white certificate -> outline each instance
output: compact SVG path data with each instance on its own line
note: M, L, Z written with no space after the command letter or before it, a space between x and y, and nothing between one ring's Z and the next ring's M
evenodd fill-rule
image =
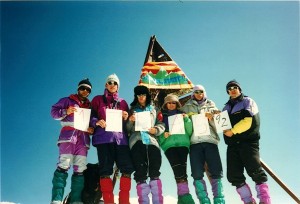
M195 136L199 136L210 135L210 130L208 120L204 113L200 114L192 115L192 117L194 133Z
M216 128L218 133L221 133L225 130L231 129L232 128L231 124L227 110L226 110L218 114L215 114L214 116L214 120Z
M146 111L142 112L136 112L135 115L135 131L148 131L151 127L151 120L150 111Z
M110 109L106 109L106 125L105 130L107 131L118 132L122 132L122 127L123 129L122 122L122 110Z
M184 134L185 132L184 126L183 115L181 114L175 114L177 115L173 115L168 117L169 133L172 134Z
M74 113L74 128L83 131L87 131L87 130L89 126L91 111L91 109L88 109L76 107L76 111Z

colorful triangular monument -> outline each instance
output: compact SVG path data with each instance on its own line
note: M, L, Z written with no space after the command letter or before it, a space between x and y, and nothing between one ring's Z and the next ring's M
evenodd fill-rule
M194 85L193 84L183 71L158 42L155 35L151 36L147 52L145 59L143 69L142 67L139 83L139 85L143 85L149 88L154 101L156 105L160 106L162 101L163 97L170 93L173 93L179 96L179 97L191 92Z

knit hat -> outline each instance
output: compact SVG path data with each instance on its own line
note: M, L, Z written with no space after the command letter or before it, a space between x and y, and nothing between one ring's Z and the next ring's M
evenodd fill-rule
M164 99L164 104L162 105L162 109L167 109L166 107L167 103L172 102L176 102L177 106L177 109L181 108L181 105L179 101L178 96L173 94L171 94L167 95Z
M86 78L82 80L78 83L78 89L83 86L87 87L91 89L92 89L92 86L88 78Z
M205 100L207 97L206 91L204 87L205 86L199 85L195 85L193 88L193 94L195 91L199 91L197 90L203 91L204 96Z
M239 89L241 93L242 91L240 84L235 80L232 80L228 82L226 86L226 91L228 94L228 88L233 86L237 86Z
M139 85L135 87L134 90L134 101L129 105L133 106L137 104L138 102L137 95L146 94L146 105L149 105L151 102L151 96L149 90L146 86L142 85Z
M114 73L110 75L107 77L105 84L106 83L107 83L111 81L117 82L118 86L118 90L120 86L120 82L118 76Z

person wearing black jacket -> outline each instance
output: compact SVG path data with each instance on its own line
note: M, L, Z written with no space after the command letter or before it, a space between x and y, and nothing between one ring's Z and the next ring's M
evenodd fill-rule
M230 97L230 98L223 109L223 111L227 110L233 129L225 130L223 134L225 142L228 145L227 150L227 179L236 189L242 200L246 204L254 204L255 200L252 196L251 190L246 182L246 179L243 172L245 168L248 174L256 184L257 197L259 198L261 204L271 204L270 194L267 183L267 176L261 165L260 158L259 148L260 131L259 133L260 124L260 120L258 108L255 101L251 98L243 94L240 84L235 80L227 82L226 90Z

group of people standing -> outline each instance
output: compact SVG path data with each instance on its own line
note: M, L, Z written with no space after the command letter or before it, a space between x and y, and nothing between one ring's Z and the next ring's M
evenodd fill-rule
M71 180L71 204L82 204L81 194L84 184L83 172L86 168L86 160L90 142L90 135L92 135L92 145L97 148L100 182L100 188L105 204L114 204L113 183L111 176L115 164L121 172L119 192L119 204L129 204L131 185L131 174L135 180L139 204L150 204L149 194L152 194L152 204L163 204L162 182L160 169L162 163L161 148L171 166L177 186L178 204L191 204L195 203L189 191L187 168L187 159L190 158L191 174L197 198L201 204L211 204L204 178L205 171L207 172L212 190L214 204L225 204L225 199L222 182L223 172L218 146L220 139L218 135L214 121L214 115L221 112L212 100L208 99L205 89L202 85L195 85L191 97L182 107L177 96L171 93L165 97L162 107L158 108L152 105L151 96L147 87L139 85L134 88L134 98L129 107L126 101L119 96L120 81L117 75L113 74L106 77L104 94L95 96L90 103L88 97L92 90L92 86L88 78L80 81L77 88L77 93L61 99L52 106L51 114L54 119L61 121L62 127L58 141L59 153L59 158L52 182L52 195L51 204L61 204L68 175L68 169L73 165L73 172ZM256 185L257 196L260 204L270 204L271 202L267 183L267 176L261 166L259 153L260 125L258 108L254 100L243 94L240 84L233 80L226 84L226 90L230 97L223 110L228 112L232 128L223 132L224 139L227 146L227 179L235 187L243 203L248 204L256 203L244 175L244 168ZM122 111L123 132L106 131L106 109L114 109ZM90 127L85 132L74 128L74 113L77 107L91 109ZM193 130L193 115L204 114L209 124L210 134L198 136ZM151 126L148 130L136 130L137 115L142 112L149 112L150 116ZM173 133L169 124L170 116L182 115L184 126L184 133Z

